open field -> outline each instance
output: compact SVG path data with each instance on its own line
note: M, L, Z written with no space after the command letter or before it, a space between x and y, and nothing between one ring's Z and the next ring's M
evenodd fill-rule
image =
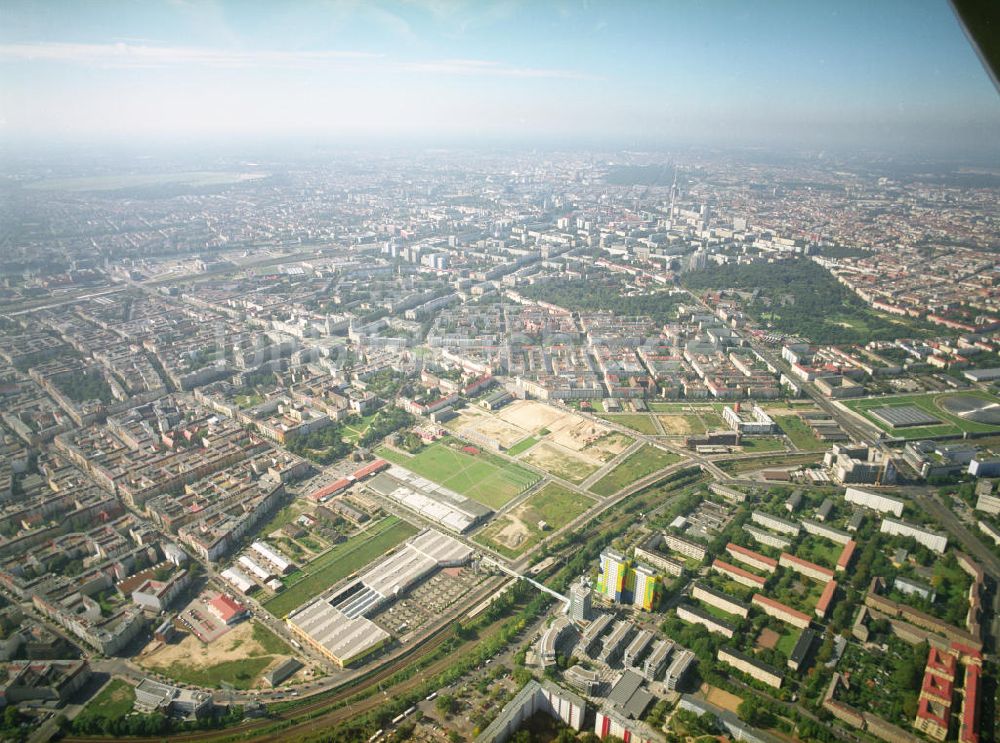
M972 433L1000 431L1000 427L964 419L948 412L939 404L942 399L956 395L976 397L987 401L1000 403L1000 399L987 393L974 390L957 392L912 394L846 400L841 403L849 409L861 415L872 424L888 433L908 439L917 439L968 432ZM919 427L894 428L877 419L868 412L871 408L904 406L902 405L913 405L941 420L941 424Z
M787 469L802 465L809 465L814 464L822 460L822 453L803 453L791 454L783 456L765 457L745 459L722 460L715 462L720 468L731 474L748 472L765 469Z
M674 453L666 451L650 445L646 445L628 457L591 487L591 491L602 496L607 496L617 492L631 483L656 471L680 461L681 457Z
M209 187L232 184L266 177L261 173L212 172L202 171L193 172L117 175L71 178L46 179L27 184L23 187L28 190L81 192L92 191L111 191L135 188L145 188L163 186Z
M622 433L611 431L599 437L580 450L581 454L601 463L608 462L621 453L634 443L634 439Z
M499 518L474 537L476 541L491 547L509 557L516 557L542 539L544 533L538 526L539 521L545 521L552 530L557 530L595 504L593 499L553 483L549 483L508 513Z
M476 455L466 453L452 445L454 441L442 440L428 446L412 457L385 448L378 450L381 456L447 488L473 499L493 509L498 509L540 479L539 475L484 451Z
M600 416L607 421L630 428L642 434L649 435L657 435L659 432L651 415L638 413L640 414L607 414Z
M715 412L720 413L727 404L719 402L702 402L690 401L664 402L652 401L647 404L651 411L660 413L679 414L689 414L709 412Z
M741 439L740 446L746 452L751 452L756 453L760 452L783 451L785 447L783 440L779 438L765 437L754 437L752 438L746 437Z
M140 665L157 671L179 682L218 689L224 681L240 689L247 689L256 685L262 672L278 659L291 655L290 649L267 629L252 622L242 622L216 641L206 645L189 633L178 643L162 645L136 660Z
M136 693L131 685L120 679L112 679L94 698L90 700L76 718L98 718L117 719L123 717L132 711Z
M706 427L700 416L693 414L684 415L676 414L662 414L657 416L666 434L680 436L693 435L697 435L705 433Z
M542 442L522 458L527 462L546 471L555 476L577 484L583 481L600 467L600 462L594 461L566 448L547 442Z
M391 515L375 524L365 531L332 548L310 563L285 578L286 589L264 603L264 607L279 619L306 601L321 593L345 577L358 570L417 532L417 528Z
M796 448L805 451L810 451L826 449L828 445L816 438L811 428L797 415L776 415L774 420Z

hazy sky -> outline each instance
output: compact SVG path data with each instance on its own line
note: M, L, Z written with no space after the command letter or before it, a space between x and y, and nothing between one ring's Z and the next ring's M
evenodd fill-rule
M521 138L734 144L779 143L878 148L889 145L1000 147L1000 101L946 1L667 0L644 2L503 2L430 0L293 2L165 0L106 2L99 0L0 0L0 136L8 141L99 137L125 141L153 137L402 136L468 139Z

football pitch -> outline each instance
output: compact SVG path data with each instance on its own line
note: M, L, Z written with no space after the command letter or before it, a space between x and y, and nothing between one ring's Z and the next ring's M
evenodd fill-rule
M389 449L381 449L379 455L445 487L494 509L498 509L539 480L539 475L483 451L476 454L467 453L443 441L438 441L411 457Z
M843 405L852 411L861 415L874 425L890 434L908 439L930 438L967 432L972 433L1000 431L1000 427L962 418L945 410L939 403L946 398L958 395L979 398L987 402L1000 402L995 396L976 390L964 390L958 392L913 394L863 398L842 401ZM933 425L894 428L870 413L870 409L875 408L913 406L939 419L942 423Z

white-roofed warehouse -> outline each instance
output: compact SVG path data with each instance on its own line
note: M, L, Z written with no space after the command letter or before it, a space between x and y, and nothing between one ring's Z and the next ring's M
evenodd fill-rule
M341 667L345 667L380 648L390 640L391 635L366 617L405 592L432 572L441 568L458 566L467 563L472 556L473 550L457 540L438 531L427 529L412 537L395 552L377 562L360 576L334 591L315 599L291 613L287 620L292 630Z

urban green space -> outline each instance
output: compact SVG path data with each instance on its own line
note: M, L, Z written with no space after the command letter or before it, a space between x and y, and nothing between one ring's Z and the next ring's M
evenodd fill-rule
M365 531L330 549L314 560L284 578L285 590L263 604L266 609L279 618L330 587L343 578L358 570L417 532L416 528L394 516L389 516L370 527Z
M409 456L383 446L378 451L379 455L443 486L494 509L500 508L540 479L539 475L503 459L483 451L473 454L463 451L454 439L443 439L425 448L415 455Z
M787 415L785 416L774 416L774 420L796 448L805 451L825 450L828 446L818 439L806 423L798 415Z
M696 293L709 289L736 289L756 292L758 298L743 305L747 313L776 331L805 338L816 344L866 343L875 340L894 340L902 336L910 337L941 333L941 329L916 320L893 317L873 310L854 293L840 283L826 270L811 260L803 258L772 263L710 265L706 270L685 274L685 287Z
M610 422L630 428L642 434L651 435L657 435L659 432L653 419L649 414L606 414L599 417Z
M940 404L943 399L960 395L979 398L992 403L1000 403L1000 398L978 390L964 390L959 392L914 394L864 398L843 401L843 405L852 411L858 413L874 425L892 435L910 439L917 439L968 433L984 433L1000 431L1000 427L965 419L947 412ZM929 426L894 428L871 414L872 408L914 406L938 418L943 423Z
M538 443L539 439L533 436L526 437L528 438L523 439L512 446L507 450L507 455L514 457L526 451Z
M646 445L628 457L591 487L590 491L602 496L612 495L628 485L650 474L680 461L680 455L666 451L651 445Z
M122 718L132 711L135 699L135 692L131 685L120 679L111 679L100 692L89 701L75 719L88 723L92 720L106 719L111 720Z
M749 453L758 453L780 451L784 450L785 446L783 441L779 438L763 437L759 438L745 438L741 439L740 444L743 450Z
M783 456L775 456L771 457L765 456L742 459L734 459L717 462L718 466L728 473L732 474L746 472L775 467L785 469L791 468L796 466L811 465L821 461L823 455L819 452L811 453L787 454Z
M539 542L547 532L558 530L594 505L595 501L591 498L554 483L548 483L511 511L499 517L474 537L474 541L481 543L510 558L515 558ZM542 529L543 521L546 528Z
M223 682L235 688L242 690L250 688L264 670L275 659L270 655L259 655L234 660L224 661L211 666L197 667L177 660L168 666L156 667L157 671L170 678L181 683L210 688L222 688Z

